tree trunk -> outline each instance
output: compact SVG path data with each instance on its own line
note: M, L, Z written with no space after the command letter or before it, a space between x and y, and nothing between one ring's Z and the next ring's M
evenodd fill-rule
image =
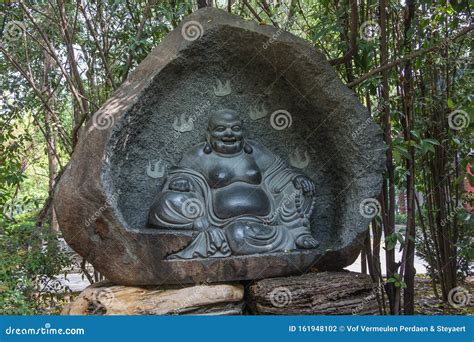
M58 172L58 168L56 156L56 140L51 127L53 122L50 111L46 108L44 108L45 137L46 141L46 149L48 160L49 194L52 196ZM43 94L45 94L47 103L49 108L52 108L54 102L49 76L53 62L51 56L44 50L44 59L42 84L41 86ZM50 231L57 233L60 230L54 209L51 205L50 212Z
M407 61L403 69L403 74L401 75L402 83L402 100L404 116L402 124L404 128L404 136L409 145L408 150L411 158L406 158L407 182L406 180L407 194L407 226L405 238L405 244L402 263L402 268L400 274L404 279L406 286L403 299L404 307L404 314L410 315L414 315L414 280L416 271L414 267L415 241L415 151L415 147L409 142L414 140L411 133L414 128L413 109L413 91L412 87L413 81L413 74L411 66L411 61ZM408 35L414 15L415 9L413 0L408 0L406 4L406 11L404 27L404 39L403 44L407 53L411 53L411 40Z
M273 278L264 279L253 283L250 287L248 303L251 309L255 314L272 315L378 315L377 295L372 281L369 275L359 273L340 271L342 272L330 272L308 273L301 276Z
M387 163L386 177L384 181L382 197L383 201L382 206L382 218L385 237L392 235L395 231L395 193L394 178L395 180L392 152L392 144L389 99L389 70L382 70L382 76L381 101L384 114L383 119L384 140L387 146L387 150L386 154L387 158ZM387 15L386 10L387 4L386 0L380 0L379 4L380 18L380 33L381 65L388 64L388 52ZM385 287L389 301L391 314L398 314L399 310L399 296L393 284L388 282ZM387 278L396 273L397 267L395 260L395 251L386 249L386 268Z

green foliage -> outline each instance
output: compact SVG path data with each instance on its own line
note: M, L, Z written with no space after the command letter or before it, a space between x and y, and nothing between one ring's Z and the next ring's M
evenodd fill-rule
M407 287L407 285L406 284L398 273L396 273L387 279L388 284L389 283L393 283L395 287L397 287L403 289Z
M405 214L397 213L395 216L395 224L400 225L405 225L407 222L407 215Z
M399 231L387 236L385 239L385 247L387 250L391 250L395 248L398 242L401 246L401 249L404 243L404 238L402 234L403 233Z
M61 294L52 295L44 290L51 288L47 284L54 281L55 277L71 264L70 256L60 249L56 235L48 232L46 228L39 229L35 225L34 213L17 217L17 223L8 223L2 220L0 230L0 314L18 315L29 314L40 314L52 308L61 297Z

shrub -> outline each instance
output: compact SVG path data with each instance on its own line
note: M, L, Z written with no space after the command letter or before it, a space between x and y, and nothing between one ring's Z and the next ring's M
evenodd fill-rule
M16 223L1 221L0 225L0 314L18 315L41 314L59 310L64 293L68 290L55 278L61 271L72 264L71 257L61 249L56 234L48 232L48 227L42 228L35 227L34 212L16 217Z

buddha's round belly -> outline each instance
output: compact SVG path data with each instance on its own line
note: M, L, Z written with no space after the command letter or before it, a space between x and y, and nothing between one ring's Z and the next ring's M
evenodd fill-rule
M260 185L251 185L247 183L239 182L234 183L222 188L212 190L213 196L213 205L215 214L222 219L226 219L243 215L258 216L264 216L269 214L271 209L270 201L267 195Z

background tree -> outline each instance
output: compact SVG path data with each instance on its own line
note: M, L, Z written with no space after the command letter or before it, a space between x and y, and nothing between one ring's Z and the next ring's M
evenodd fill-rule
M367 107L384 132L387 161L382 191L379 198L381 211L372 221L370 231L362 242L362 271L370 273L374 282L384 289L379 298L382 310L392 314L413 314L415 310L415 252L426 261L434 293L446 302L451 292L470 272L473 256L471 215L472 195L466 190L473 181L472 173L467 171L472 163L471 125L472 117L472 12L467 1L317 0L262 0L206 1L176 0L170 1L148 0L66 1L62 0L1 2L0 45L1 96L0 101L0 242L13 251L38 246L37 241L48 241L52 254L36 254L45 263L48 257L60 258L62 266L66 264L56 247L60 233L50 204L54 188L79 139L84 126L96 111L168 32L177 27L184 16L201 7L214 6L250 20L287 30L304 39L324 53L339 75ZM17 292L13 281L24 274L36 282L34 267L20 258L4 261L6 278L0 279L0 288L9 288L0 301L9 302ZM399 192L407 193L406 214L400 214ZM30 242L16 238L32 228L36 233ZM51 276L59 269L43 269L39 273ZM20 293L27 303L33 287ZM381 252L385 253L385 264L381 264ZM10 272L18 266L23 272ZM401 250L401 257L396 257L396 249Z

